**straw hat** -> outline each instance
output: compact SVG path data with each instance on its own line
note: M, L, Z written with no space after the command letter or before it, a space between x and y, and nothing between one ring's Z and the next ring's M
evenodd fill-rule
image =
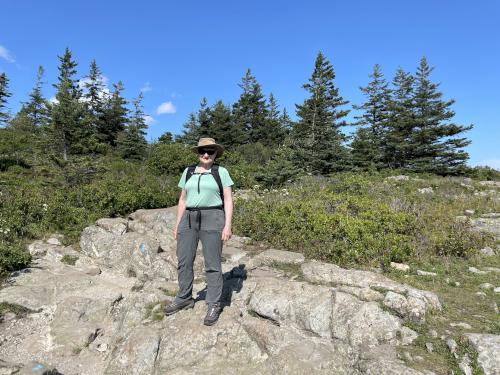
M223 153L225 148L221 145L217 144L213 138L200 138L197 146L192 147L192 151L195 153L198 153L198 149L204 147L211 147L216 149L217 151L217 155L215 156L220 157Z

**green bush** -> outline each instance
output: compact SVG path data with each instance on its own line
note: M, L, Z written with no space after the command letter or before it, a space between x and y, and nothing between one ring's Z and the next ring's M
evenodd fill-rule
M30 264L31 260L30 254L26 251L24 247L20 241L14 243L0 242L0 276L2 276L5 272L9 272L25 268Z
M375 259L384 262L395 261L403 261L412 255L411 238L414 231L414 219L409 213L393 212L387 204L375 201L368 197L360 197L337 193L321 188L309 188L284 190L272 192L259 200L240 202L236 205L235 226L245 235L270 242L274 245L301 252L310 257L343 264L354 263L369 263Z
M298 166L296 164L293 160L294 151L287 147L280 147L275 150L270 159L256 174L255 178L259 185L267 188L278 187L282 186L295 180L304 174L303 170Z
M175 205L178 198L178 190L173 178L152 175L138 164L109 161L99 167L95 166L89 167L100 172L75 184L68 184L62 173L67 173L67 168L63 172L52 169L47 174L49 179L42 177L23 179L3 173L0 187L0 273L26 267L31 259L24 249L26 242L32 239L43 237L46 233L59 232L65 235L65 241L69 243L76 242L83 228L93 223L99 218L122 216L141 208L159 208Z
M147 161L148 168L151 172L157 175L180 175L188 165L191 165L197 162L196 155L188 148L181 144L175 143L170 144L161 143L153 145Z
M259 164L249 163L247 162L240 153L231 151L225 151L221 158L216 159L218 163L228 169L230 175L234 183L234 188L239 189L250 189L256 184L255 175L260 168Z
M455 217L462 214L464 207L473 208L483 203L471 194L464 199L460 193L464 188L451 180L442 178L393 182L386 182L381 175L343 173L327 178L312 176L301 179L287 189L265 191L258 197L249 201L240 200L235 203L235 229L243 235L267 242L272 245L303 253L309 257L342 264L386 264L391 261L408 261L412 259L440 256L470 257L493 239L472 230L468 223L458 223ZM436 191L432 194L420 194L417 189L432 185Z
M467 175L474 178L482 180L493 180L500 181L500 170L485 166L477 166L473 168L472 168L467 171Z

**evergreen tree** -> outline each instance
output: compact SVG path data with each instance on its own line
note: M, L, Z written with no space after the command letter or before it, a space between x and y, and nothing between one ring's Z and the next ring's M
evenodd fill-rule
M39 154L39 150L37 146L39 141L37 136L34 132L33 122L24 111L20 110L9 122L7 127L0 130L0 170L2 170L2 164L12 162L19 165L28 165L32 161L36 161Z
M386 135L388 126L391 92L378 64L376 64L370 77L373 78L366 87L361 87L360 89L366 97L366 102L360 106L354 105L354 109L363 111L360 116L355 116L357 122L354 124L360 126L356 132L354 139L351 145L352 151L352 161L355 166L363 168L381 168L385 166Z
M226 106L221 100L218 100L211 109L211 126L212 128L211 135L218 143L222 144L227 148L231 149L238 145L241 138L241 129L235 126L232 121L231 111L230 107Z
M266 121L265 132L265 138L260 140L263 144L272 147L282 145L287 134L287 131L282 120L276 100L272 92L269 96L269 103Z
M70 152L82 152L84 143L87 135L83 125L83 121L84 109L80 101L81 93L74 78L76 71L77 63L72 60L72 53L67 47L63 56L59 56L60 61L58 83L53 86L57 89L56 98L57 102L52 107L52 111L51 116L52 120L51 125L52 141L55 149L66 161Z
M42 66L39 66L38 68L36 81L35 86L29 96L30 100L26 103L24 103L23 108L27 115L31 120L36 130L37 129L42 129L47 127L50 121L50 116L49 109L50 105L43 95L42 90L44 70Z
M288 112L285 107L280 117L280 123L282 128L284 129L287 138L289 136L292 128L292 122L288 114Z
M158 143L165 144L170 144L174 143L174 137L172 133L170 132L166 132L160 136L158 140Z
M183 125L184 129L183 134L175 138L176 143L183 143L187 145L193 145L197 144L199 137L200 139L199 131L199 127L196 114L192 112L189 115L188 119Z
M427 60L423 57L417 70L415 84L414 100L415 108L415 129L412 135L412 143L414 147L411 168L417 171L424 171L438 173L454 173L462 170L469 155L462 149L471 143L469 139L456 137L466 131L472 129L472 125L467 126L459 125L449 122L456 114L449 108L453 105L454 100L442 101L442 93L438 91L439 84L432 83L429 78L433 68L429 67Z
M292 137L299 161L311 172L324 174L345 168L345 164L348 157L347 151L343 143L346 138L340 128L346 124L342 119L348 114L349 110L343 110L339 107L349 103L339 95L339 90L335 86L333 82L335 74L331 64L320 51L316 57L315 68L308 83L304 84L303 88L310 93L310 97L306 99L302 105L296 105L296 109L298 120L293 126Z
M112 147L116 147L118 134L124 131L128 120L127 118L128 110L126 107L127 101L123 98L121 93L124 89L123 83L120 81L113 85L113 91L109 99L105 104L103 115L103 121L99 121L96 136L99 142Z
M266 140L267 136L266 121L268 111L266 101L261 89L260 85L249 69L248 69L239 86L243 91L240 96L239 100L233 105L233 116L235 124L240 130L241 138L238 142L240 144L249 143L253 143Z
M6 106L7 100L12 95L9 91L8 86L9 81L5 73L0 73L0 126L5 125L10 117L9 113Z
M379 151L374 144L374 135L370 128L366 127L361 127L357 129L350 145L351 151L351 162L354 168L358 168L366 170L370 170L380 168L380 155ZM367 158L374 155L374 159Z
M392 92L392 97L389 104L389 116L388 127L386 135L386 152L385 160L389 168L407 168L412 158L412 154L414 147L412 136L416 125L414 113L414 77L400 68L398 68L392 82L393 87Z
M200 103L200 107L197 113L190 113L189 116L188 121L185 122L183 126L184 127L183 134L175 138L176 143L183 143L188 145L192 145L197 144L200 137L213 137L212 133L211 114L211 109L208 105L207 100L204 96Z
M86 119L93 134L95 134L100 127L104 116L104 109L105 101L109 98L106 98L106 94L104 80L101 72L97 65L95 60L91 61L89 75L84 78L83 85L85 92L84 96L87 113L87 117Z
M142 99L143 101L143 93L141 92L137 98L132 101L134 109L126 128L126 130L119 135L118 142L119 149L122 156L123 157L128 159L139 160L143 159L146 153L147 146L146 133L147 126L145 122L145 114L143 110Z
M198 111L197 117L197 121L198 137L212 137L211 132L212 134L211 123L211 110L207 103L207 99L204 97L200 103L200 107Z

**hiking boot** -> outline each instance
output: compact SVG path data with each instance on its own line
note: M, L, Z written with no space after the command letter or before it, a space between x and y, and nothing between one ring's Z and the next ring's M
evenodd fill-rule
M164 312L167 316L174 314L179 311L184 309L193 308L194 306L194 300L192 299L187 299L189 300L181 301L175 301L175 300L167 306L165 307Z
M218 305L210 305L208 308L207 313L204 319L204 325L210 326L216 323L219 317L222 310L220 306Z

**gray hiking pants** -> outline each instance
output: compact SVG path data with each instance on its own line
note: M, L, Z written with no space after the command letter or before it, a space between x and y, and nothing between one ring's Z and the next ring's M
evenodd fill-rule
M209 209L211 210L190 211L186 210L178 226L177 239L178 279L179 290L175 300L179 302L192 298L192 289L194 276L193 267L199 240L201 240L205 266L205 271L207 286L206 303L209 305L220 303L223 284L221 261L222 243L221 237L225 220L224 211L220 209Z

